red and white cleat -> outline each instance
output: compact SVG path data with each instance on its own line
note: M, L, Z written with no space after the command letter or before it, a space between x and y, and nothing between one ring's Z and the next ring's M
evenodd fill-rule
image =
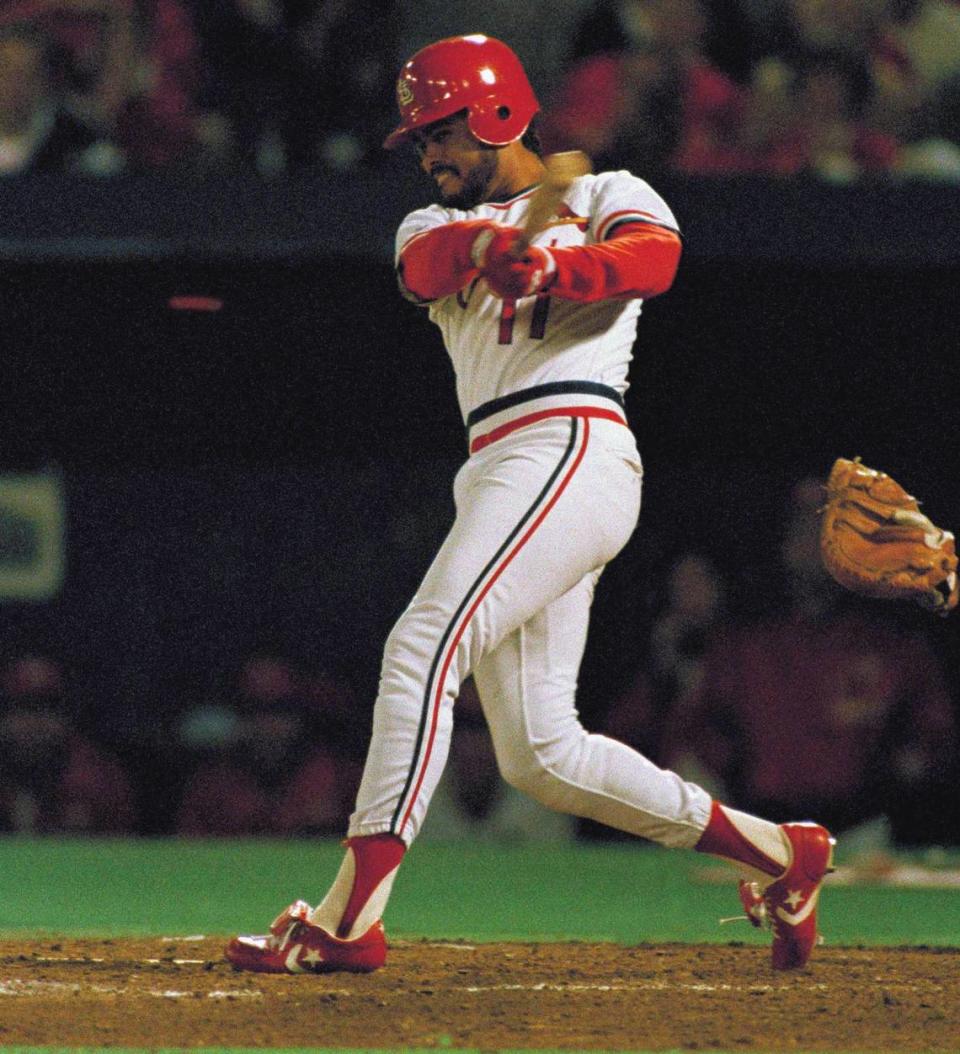
M269 973L371 972L383 966L386 959L386 941L383 927L379 919L364 935L352 940L340 940L309 921L312 909L305 901L298 900L285 909L271 924L269 934L261 936L237 936L228 943L225 950L226 959L237 969Z
M811 823L790 823L781 826L792 848L790 863L782 876L761 891L757 882L742 880L739 885L739 895L749 921L756 927L767 926L773 930L772 965L775 970L797 969L805 966L818 940L817 921L818 899L823 878L833 870L833 852L835 840L824 827Z

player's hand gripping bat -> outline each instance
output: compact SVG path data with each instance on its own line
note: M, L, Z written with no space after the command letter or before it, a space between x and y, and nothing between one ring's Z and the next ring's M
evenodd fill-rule
M512 252L518 258L523 256L533 239L556 220L555 213L568 189L576 178L592 172L592 164L589 157L581 151L574 150L552 153L544 161L546 171L539 187L531 199L525 224L521 235L512 245Z
M537 294L549 273L550 257L546 251L530 244L535 237L548 227L565 222L584 222L579 217L558 219L556 212L566 192L576 178L593 170L589 158L579 150L552 154L545 161L545 170L542 182L530 200L524 228L493 225L476 236L470 255L491 291L500 298L520 298Z

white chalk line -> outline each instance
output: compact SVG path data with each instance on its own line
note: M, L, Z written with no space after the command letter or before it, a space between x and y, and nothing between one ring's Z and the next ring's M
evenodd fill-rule
M835 986L825 983L793 984L749 984L684 982L672 981L638 981L602 983L535 982L526 984L506 983L482 986L478 985L459 987L453 990L471 993L482 993L502 991L561 992L687 991L692 992L731 992L747 994L802 991L827 993L836 990ZM931 993L941 993L946 990L943 985L933 984L918 985L883 981L883 989L888 992ZM879 980L863 986L872 989Z
M473 994L500 992L616 993L631 992L661 992L680 991L704 993L736 993L751 994L796 991L827 993L834 990L834 986L825 983L793 984L748 984L658 981L654 980L601 983L583 983L542 981L526 983L503 983L488 985L435 986L433 990ZM27 997L81 992L138 997L146 996L170 999L193 998L220 999L255 999L264 997L264 991L255 988L217 989L204 993L191 989L146 989L93 983L85 984L35 979L0 979L0 996ZM945 992L944 986L936 984L921 985L884 982L884 990L889 991L932 994ZM357 990L324 988L321 993L347 996L364 994Z
M187 998L229 999L262 998L264 994L262 990L249 988L213 990L209 992L199 992L194 990L160 989L137 989L125 986L74 983L40 980L25 980L10 979L0 981L0 996L26 997L65 994L87 993L141 997L145 996L170 999Z
M763 992L797 990L793 986L714 984L679 982L638 981L636 982L597 984L552 982L537 982L530 984L520 984L508 983L483 986L467 986L460 990L472 993L482 993L500 991L523 991L540 992L544 991L567 992L585 991L594 992L651 991L672 991L677 990L707 992ZM805 991L830 991L830 986L823 984L803 985Z
M586 992L665 991L680 990L702 992L748 992L790 990L790 986L757 985L747 986L724 984L714 985L699 983L641 982L617 983L562 983L542 981L527 984L507 983L484 986L472 985L450 987L449 991L476 994L513 991L520 992ZM168 989L164 990L138 989L122 986L62 982L37 980L0 981L0 996L40 996L48 994L88 992L96 994L125 995L137 997L145 995L172 999L202 997L209 998L251 998L262 997L264 993L256 989L228 989L202 993L191 990ZM807 991L828 991L830 986L822 984L803 986ZM336 990L338 995L348 996L359 993L346 989ZM334 990L324 988L322 993L327 994Z
M48 964L52 963L80 965L110 962L120 965L123 960L109 960L103 957L38 956L33 955L29 957L29 962ZM210 960L198 959L183 959L179 958L169 959L149 958L135 961L140 965L158 965L162 964L175 965L203 965Z

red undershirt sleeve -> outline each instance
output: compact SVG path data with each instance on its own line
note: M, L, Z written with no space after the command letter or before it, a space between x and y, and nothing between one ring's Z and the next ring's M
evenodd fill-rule
M591 302L607 299L649 298L667 291L673 283L681 253L681 240L676 232L651 224L636 222L621 224L610 239L593 245L549 249L556 263L556 272L546 283L545 291L555 297L583 302Z
M412 237L401 250L397 270L403 287L412 298L422 303L429 302L453 294L469 283L479 273L471 260L470 252L474 241L480 231L490 225L486 220L451 222Z

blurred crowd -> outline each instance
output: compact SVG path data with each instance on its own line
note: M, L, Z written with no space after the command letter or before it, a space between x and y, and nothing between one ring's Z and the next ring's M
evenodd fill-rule
M859 600L832 582L821 565L818 541L822 480L801 479L785 497L775 563L758 583L722 566L706 551L651 552L661 564L636 625L627 629L631 644L619 686L608 681L600 698L585 686L580 709L587 729L625 742L736 806L778 821L814 818L875 850L960 843L960 823L955 788L960 772L960 712L929 614L892 604ZM360 781L373 701L336 672L334 655L302 660L263 640L218 669L205 670L192 683L163 687L155 707L131 697L127 712L104 719L107 699L83 697L81 673L48 648L8 648L0 668L0 832L43 834L135 834L197 836L341 836ZM457 699L450 757L421 835L422 839L524 842L617 838L616 832L551 812L506 784L500 775L476 690L469 678Z
M172 170L204 173L245 167L270 175L323 162L349 167L374 149L389 123L397 50L392 34L393 5L372 0L92 0L4 0L0 8L0 174L63 170L92 175L112 175L122 171Z
M568 43L562 62L541 88L541 133L547 149L584 148L599 167L626 167L648 176L665 170L698 175L756 174L783 177L806 174L839 183L878 176L960 182L960 3L956 0L601 0L578 9L575 22L550 24ZM397 0L4 0L0 6L0 175L59 170L101 176L160 169L200 173L252 170L268 177L323 166L346 170L383 163L380 142L394 121L394 81L412 38L416 14ZM485 31L504 38L528 61L533 46L503 12L477 3L470 22L454 32Z
M819 525L825 490L822 479L801 479L785 497L775 562L759 579L722 573L714 557L702 552L681 552L672 563L654 609L635 676L604 713L602 729L706 788L716 797L778 822L815 818L848 839L862 833L864 848L883 851L896 845L955 844L960 838L960 816L952 789L960 772L960 712L933 626L894 606L856 598L829 578L820 558ZM733 596L744 589L754 598L750 613L738 617Z
M641 173L666 169L688 174L812 175L836 183L879 175L950 180L960 179L960 6L952 0L740 0L712 3L707 0L625 0L598 5L578 32L571 63L544 119L550 148L581 148L595 158L598 168L623 164Z

